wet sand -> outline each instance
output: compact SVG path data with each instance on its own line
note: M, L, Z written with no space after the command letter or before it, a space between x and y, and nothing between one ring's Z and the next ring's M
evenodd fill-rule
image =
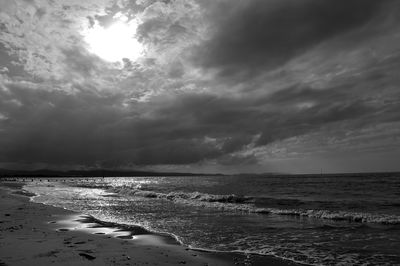
M247 255L236 253L225 253L205 252L188 249L170 238L144 232L140 228L119 226L115 224L101 222L89 216L46 205L30 202L28 196L21 190L22 184L15 182L0 182L0 265L186 265L299 265L270 256Z

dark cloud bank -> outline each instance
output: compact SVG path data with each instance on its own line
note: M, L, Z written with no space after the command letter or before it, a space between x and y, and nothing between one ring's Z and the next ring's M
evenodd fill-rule
M14 93L25 96L17 98L24 104L24 108L13 113L13 118L5 122L7 133L3 133L1 160L28 162L44 162L54 164L96 164L113 165L133 163L139 165L168 164L186 164L197 163L207 159L220 159L223 164L238 164L242 161L246 162L254 156L250 155L240 157L228 155L234 152L239 151L254 140L255 135L259 136L254 143L256 147L315 131L327 124L352 120L362 124L369 124L386 118L394 110L377 108L357 99L351 99L345 89L322 92L307 88L296 87L277 92L264 99L236 99L200 94L190 94L178 97L171 101L157 100L146 103L137 104L137 111L127 112L112 105L122 101L117 97L104 98L93 94L64 95L56 92L44 92L30 95L21 89L13 88ZM311 100L317 103L313 107L302 110L292 107L300 100ZM207 141L207 137L217 140Z
M325 40L361 27L373 21L376 16L380 14L382 8L392 1L358 0L343 1L327 0L307 0L303 1L289 0L274 0L270 1L257 0L253 1L237 1L237 5L231 5L231 0L217 12L224 15L218 22L217 31L211 40L202 47L196 59L200 61L204 67L214 67L220 69L223 75L233 75L243 71L250 75L274 68L284 63Z

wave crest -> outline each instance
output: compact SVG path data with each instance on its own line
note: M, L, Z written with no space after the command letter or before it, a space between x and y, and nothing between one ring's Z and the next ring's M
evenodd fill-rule
M379 214L366 213L356 212L338 211L320 210L312 210L290 209L286 210L276 209L270 209L270 212L275 214L282 215L288 215L305 217L321 219L325 219L339 221L357 222L366 223L376 223L392 225L396 224L400 224L400 216L395 215Z
M172 201L187 200L192 200L206 202L232 203L249 203L253 202L253 197L239 196L234 194L226 195L218 195L196 192L192 192L188 193L184 192L179 192L161 193L153 191L142 190L138 188L124 187L119 188L112 188L110 192L126 195L133 196L137 196L149 198L162 198L167 199Z
M395 225L400 224L400 216L396 215L377 214L358 212L339 211L304 209L288 209L266 208L259 208L252 204L256 200L252 197L233 195L218 195L196 192L192 192L188 193L184 192L176 192L164 193L142 190L137 187L136 188L128 187L111 188L110 190L114 193L131 196L150 198L166 199L178 203L198 207L215 208L224 211L233 211L262 214L269 214L293 216L305 217L319 219L324 219L338 221L343 221L363 223L375 223L391 225Z

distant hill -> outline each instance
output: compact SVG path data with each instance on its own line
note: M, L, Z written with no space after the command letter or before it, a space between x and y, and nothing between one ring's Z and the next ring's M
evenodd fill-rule
M206 174L192 173L170 172L163 172L141 171L125 171L103 170L79 170L61 171L45 169L35 170L30 171L28 170L18 170L0 169L0 177L64 177L125 177L148 176L192 176L215 175L222 175L220 174Z

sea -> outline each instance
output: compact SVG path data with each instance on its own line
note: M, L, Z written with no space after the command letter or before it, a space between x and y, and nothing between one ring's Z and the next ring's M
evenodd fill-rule
M24 186L25 190L34 194L32 201L59 207L90 215L99 220L126 225L139 226L153 233L167 234L189 248L225 252L242 252L248 254L272 255L284 259L311 265L400 265L400 174L386 173L380 174L300 175L270 175L198 176L63 178L35 179Z

